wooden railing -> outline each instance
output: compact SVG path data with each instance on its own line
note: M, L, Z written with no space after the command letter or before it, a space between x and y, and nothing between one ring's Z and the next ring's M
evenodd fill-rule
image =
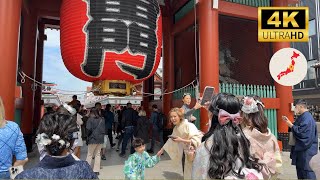
M233 94L237 96L244 96L253 94L256 95L260 96L262 98L276 98L276 95L275 86L256 85L251 85L233 84L220 84L219 87L219 91Z

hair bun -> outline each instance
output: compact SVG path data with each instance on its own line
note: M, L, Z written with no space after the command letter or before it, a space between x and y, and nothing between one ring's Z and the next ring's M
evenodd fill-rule
M64 147L66 146L62 146L56 141L55 140L52 144L48 145L47 144L47 149L51 155L56 156L58 156L62 154L62 152L65 148Z

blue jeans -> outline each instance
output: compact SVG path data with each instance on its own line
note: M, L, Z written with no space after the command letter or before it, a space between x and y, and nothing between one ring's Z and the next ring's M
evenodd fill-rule
M133 139L134 128L133 126L131 127L127 127L126 126L125 131L122 144L121 150L121 154L125 154L125 150L127 146L128 141ZM132 152L132 147L131 150Z
M10 175L9 171L5 171L7 172L0 172L0 179L10 179Z
M163 137L163 130L160 130L156 128L153 128L152 135L151 147L150 150L154 150L155 141L157 137L159 138L160 142L160 148L162 148L164 144Z

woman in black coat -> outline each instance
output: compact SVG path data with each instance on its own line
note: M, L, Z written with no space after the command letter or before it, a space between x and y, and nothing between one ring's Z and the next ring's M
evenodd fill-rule
M139 119L137 121L137 125L135 129L134 135L136 138L140 138L143 139L145 144L149 143L149 132L150 122L148 118L146 116L146 112L144 110L140 110L138 116L139 114Z

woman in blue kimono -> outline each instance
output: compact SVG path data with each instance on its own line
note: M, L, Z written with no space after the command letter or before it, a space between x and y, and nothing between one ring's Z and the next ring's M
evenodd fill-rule
M47 154L39 163L36 167L24 171L18 175L15 179L98 179L97 175L93 172L89 164L85 161L76 161L73 156L69 153L72 146L74 142L77 137L75 136L78 130L76 122L71 115L57 112L44 116L40 123L38 132L37 133L36 143L41 146L43 146L46 148Z
M295 138L295 145L291 147L291 152L290 157L292 160L292 165L296 166L297 175L298 179L316 179L316 175L312 170L309 165L309 163L312 157L318 153L318 149L317 127L313 117L308 110L306 101L300 99L296 104L295 109L295 113L299 116L293 124L290 121L287 117L283 116L283 119L286 123L291 129L293 133L293 137Z

